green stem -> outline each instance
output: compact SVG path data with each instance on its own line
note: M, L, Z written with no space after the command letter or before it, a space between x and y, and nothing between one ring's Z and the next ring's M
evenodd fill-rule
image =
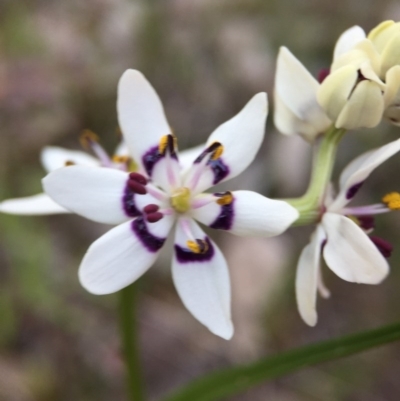
M338 145L346 130L338 129L331 127L322 137L316 151L313 161L312 175L309 186L305 194L301 198L288 199L284 199L293 206L300 212L300 216L294 225L303 225L315 222L318 217L322 199L326 191L326 188L330 181L337 151Z
M120 329L123 356L125 360L127 373L127 381L129 400L134 401L144 401L144 395L140 365L140 357L138 347L137 322L134 316L136 311L137 285L136 283L127 287L120 291L119 307Z
M237 394L267 380L279 377L301 368L355 354L381 345L400 340L400 322L374 330L323 342L307 346L274 356L259 361L255 363L218 372L196 380L187 386L164 400L165 401L214 401L226 399L233 394Z

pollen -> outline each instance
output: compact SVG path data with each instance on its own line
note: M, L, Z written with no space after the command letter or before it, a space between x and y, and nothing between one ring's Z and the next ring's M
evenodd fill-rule
M112 160L114 163L127 164L130 160L131 159L127 156L118 155L114 155L112 158Z
M216 160L220 158L223 153L224 150L223 145L218 142L214 142L210 147L211 148L215 146L215 151L214 149L211 157L211 160Z
M160 140L158 149L160 154L164 155L167 149L168 147L169 149L171 154L175 152L174 151L177 147L177 140L176 136L172 134L167 134L169 135L162 136Z
M400 210L400 193L397 192L393 192L386 195L382 198L382 202L386 204L389 209L394 210Z
M99 138L97 134L96 134L92 131L88 129L85 129L82 133L80 137L80 141L81 145L84 149L86 149L90 148L92 143L95 142L99 142Z
M175 211L179 213L183 213L187 212L190 208L191 193L190 192L189 188L185 187L182 187L178 189L172 194L170 202Z
M194 241L188 240L186 244L190 251L197 254L203 254L207 252L209 248L208 244L206 241L198 239L197 239Z
M66 162L65 160L64 166L66 167L75 165L75 162L71 161L72 160L67 160Z
M231 204L233 201L233 196L231 192L227 191L221 195L217 201L217 205L218 204L222 206Z

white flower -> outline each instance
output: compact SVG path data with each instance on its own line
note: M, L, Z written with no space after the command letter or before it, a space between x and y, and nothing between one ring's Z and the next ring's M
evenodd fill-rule
M127 70L119 81L117 106L120 125L126 142L134 159L139 165L139 173L127 173L122 171L74 166L58 170L48 175L43 181L45 191L58 203L74 212L96 221L118 225L92 244L82 262L79 272L80 281L87 290L95 294L106 294L116 292L132 283L153 265L174 223L176 223L172 269L174 283L183 303L194 316L214 333L226 339L233 335L230 308L230 284L227 264L217 245L204 233L195 220L213 228L225 230L238 235L279 235L298 218L298 212L284 201L271 200L251 191L242 191L208 194L202 192L214 185L238 175L252 162L263 140L267 108L266 94L261 93L253 97L241 112L215 130L188 170L181 166L178 157L176 140L166 119L160 99L153 88L139 71Z
M94 157L85 152L65 149L60 147L50 146L45 147L41 153L41 162L43 167L47 173L51 172L59 168L72 165L95 167L106 167L118 169L124 171L130 170L132 161L128 156L129 152L125 142L120 142L111 158L99 143L97 136L90 131L86 130L81 137L81 142L84 148L90 149L97 156ZM0 203L0 212L4 213L22 215L45 215L69 213L69 211L52 200L49 196L43 193L32 196L5 200ZM188 168L197 155L199 147L195 147L184 151L181 155L181 163Z
M311 238L311 242L303 249L297 266L296 285L296 295L299 312L303 320L310 326L314 326L317 322L316 301L318 288L322 296L327 297L329 293L322 283L320 269L320 260L322 255L328 267L337 275L344 280L351 282L367 284L378 284L385 278L389 271L388 263L382 255L390 251L389 247L386 242L377 238L370 237L366 234L373 228L373 215L386 212L396 207L391 207L388 197L389 209L382 204L357 207L346 207L353 198L364 182L374 169L400 150L400 139L379 148L368 152L357 158L345 168L340 177L340 189L337 196L333 200L331 195L327 194L322 208L320 222Z

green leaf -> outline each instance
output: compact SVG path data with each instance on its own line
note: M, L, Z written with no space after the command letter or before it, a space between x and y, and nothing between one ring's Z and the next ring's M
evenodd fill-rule
M351 355L398 340L400 340L400 323L381 328L307 346L270 357L248 365L223 370L196 380L165 399L164 401L209 401L222 400L230 396L244 391L267 380L279 377L301 368Z

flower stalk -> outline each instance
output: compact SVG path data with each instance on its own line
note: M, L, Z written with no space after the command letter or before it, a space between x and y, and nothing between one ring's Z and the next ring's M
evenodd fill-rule
M322 200L325 194L330 181L339 143L346 131L342 129L337 129L332 125L322 137L319 144L317 144L313 162L312 174L309 186L305 194L301 198L286 199L284 200L297 209L300 214L299 218L292 226L308 225L316 222L320 214L320 208Z
M120 329L122 354L126 365L126 375L127 383L128 399L132 401L145 401L140 360L138 345L138 328L136 316L137 284L135 283L121 290L119 294L119 307Z

